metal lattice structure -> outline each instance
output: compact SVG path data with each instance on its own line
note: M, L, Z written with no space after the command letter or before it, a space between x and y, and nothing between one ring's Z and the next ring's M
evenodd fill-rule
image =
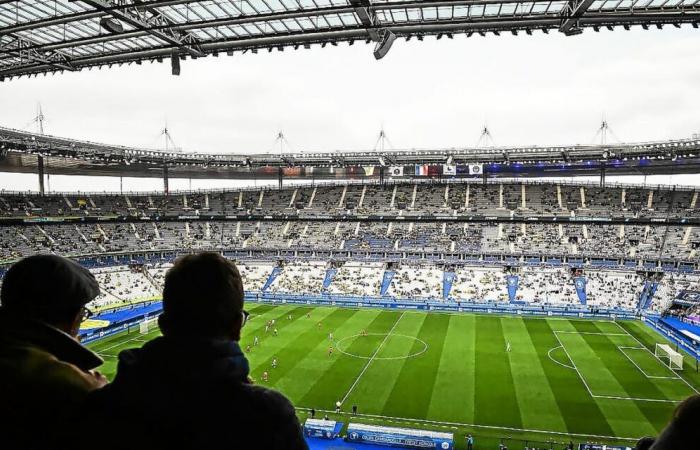
M481 147L441 149L395 149L389 150L306 152L281 154L240 152L228 154L173 152L106 144L40 134L0 127L0 172L36 173L40 158L50 159L52 173L71 175L160 177L165 167L172 175L187 178L246 178L259 169L271 176L277 176L277 170L310 167L315 168L314 177L326 172L330 178L335 178L332 168L360 168L364 166L399 166L455 164L488 164L511 167L520 176L534 176L589 175L598 173L601 168L619 174L657 174L700 173L700 135L690 139L637 143L598 144L593 145ZM490 176L511 176L513 172L503 170L491 172Z
M432 35L451 38L456 34L525 33L557 31L570 35L580 34L586 28L594 29L639 26L647 29L652 26L692 24L696 29L700 20L700 0L584 0L550 1L471 0L451 1L371 0L32 0L0 0L0 80L26 75L79 70L89 67L147 61L160 61L171 58L175 73L180 60L240 51L277 50L360 41L387 44L386 36L420 39Z

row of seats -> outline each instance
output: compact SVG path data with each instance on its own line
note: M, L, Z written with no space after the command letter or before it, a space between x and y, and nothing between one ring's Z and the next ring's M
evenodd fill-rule
M329 294L343 296L380 297L385 270L393 274L385 296L413 300L442 300L445 296L443 281L445 269L432 265L405 265L392 268L380 263L349 262L337 267L322 261L288 263L280 266L270 261L246 262L237 263L246 291L255 293L263 291L274 294ZM161 264L147 267L117 266L92 270L100 284L102 293L90 306L98 310L160 297L165 273L171 264ZM523 267L518 275L519 281L516 300L533 305L550 306L576 305L580 303L570 271L564 268ZM637 308L644 279L636 273L612 270L587 270L584 276L587 281L587 304L591 307L633 309ZM455 301L492 302L509 302L506 273L502 267L459 267L453 270L454 278L448 298ZM666 309L681 290L700 290L700 275L668 273L661 281L651 308L660 311ZM335 274L324 289L327 271L332 268Z
M236 191L160 194L53 194L41 196L35 193L20 193L0 192L0 216L20 216L142 215L167 214L227 214L245 212L257 212L267 214L299 214L303 215L336 212L364 214L451 214L459 212L481 212L490 214L506 214L511 211L539 214L568 216L572 214L584 216L609 215L611 211L628 216L665 217L669 214L675 216L700 216L698 193L690 190L671 190L661 187L597 187L588 185L508 183L501 184L451 183L409 183L394 185L323 185L312 187Z
M690 261L700 259L700 227L687 226L566 224L525 223L521 224L429 223L398 221L378 222L292 221L225 222L159 222L8 226L0 227L0 260L10 260L36 253L51 252L63 255L81 255L152 250L211 249L266 249L376 251L533 255L554 255L642 259L664 259Z

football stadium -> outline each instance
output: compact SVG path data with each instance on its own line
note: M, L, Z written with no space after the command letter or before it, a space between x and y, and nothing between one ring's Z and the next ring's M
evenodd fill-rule
M15 174L32 180L33 186L0 189L0 279L25 258L43 254L66 257L91 273L100 291L82 307L78 340L104 361L97 369L112 383L132 350L163 338L165 276L184 256L212 252L235 264L242 280L245 301L238 345L248 363L250 383L281 392L292 404L309 449L416 449L633 450L642 437L662 434L680 403L700 392L700 184L646 184L646 177L697 177L700 172L700 137L614 142L604 119L593 144L495 145L486 126L477 145L453 148L393 149L383 129L373 150L283 151L284 134L277 136L278 151L195 152L134 146L45 132L40 108L33 122L36 131L0 125L0 178ZM700 1L382 1L56 0L49 2L0 0L0 88L39 76L59 77L115 66L166 62L173 76L196 66L201 58L370 43L378 61L405 40L553 33L571 39L585 32L693 28L700 23ZM87 189L76 180L71 190L50 190L49 176L118 178L120 190ZM237 187L171 188L176 180L235 180ZM121 189L124 179L156 181L160 189ZM103 422L104 436L128 431ZM620 182L629 176L644 177L644 183ZM166 147L173 142L165 125Z

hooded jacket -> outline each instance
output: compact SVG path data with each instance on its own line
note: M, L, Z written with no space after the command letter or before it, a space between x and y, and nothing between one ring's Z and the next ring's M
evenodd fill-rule
M100 448L119 449L127 448L204 450L209 449L307 449L294 408L283 395L273 390L250 384L248 380L249 365L238 344L234 341L199 340L192 338L159 337L147 343L140 349L126 350L120 353L117 374L112 384L92 394L89 403L91 422L96 421L95 430L108 423L111 430L118 430L106 440L99 441Z
M44 323L11 313L0 307L0 425L1 447L5 449L32 450L36 449L69 448L80 431L78 421L88 393L102 386L105 382L103 378L90 371L103 363L102 359L66 333Z

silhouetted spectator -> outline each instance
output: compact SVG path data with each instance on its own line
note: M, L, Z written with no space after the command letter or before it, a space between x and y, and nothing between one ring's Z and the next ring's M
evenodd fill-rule
M676 450L697 448L700 437L700 429L697 427L700 422L700 395L695 395L688 398L678 405L670 422L650 447L645 447L651 450ZM637 446L638 450L646 448Z
M81 430L77 420L79 409L83 406L88 392L105 385L107 380L94 369L103 363L101 358L81 345L77 339L80 324L89 312L83 306L99 294L98 284L90 272L73 261L53 255L37 255L23 259L12 266L5 275L0 296L0 426L2 433L0 446L4 449L29 450L55 448L70 448Z
M151 450L235 448L288 449L307 449L294 408L281 393L250 383L248 362L237 342L248 315L243 309L244 299L242 279L235 265L217 253L200 253L180 258L166 274L163 293L163 312L158 321L163 336L149 342L139 349L126 350L120 353L117 374L112 384L92 395L89 409L92 423L88 427L103 436L102 424L107 423L119 432L99 441L101 448L120 449L135 446Z
M645 437L640 439L637 443L635 447L635 450L649 450L654 443L654 438L650 437Z

